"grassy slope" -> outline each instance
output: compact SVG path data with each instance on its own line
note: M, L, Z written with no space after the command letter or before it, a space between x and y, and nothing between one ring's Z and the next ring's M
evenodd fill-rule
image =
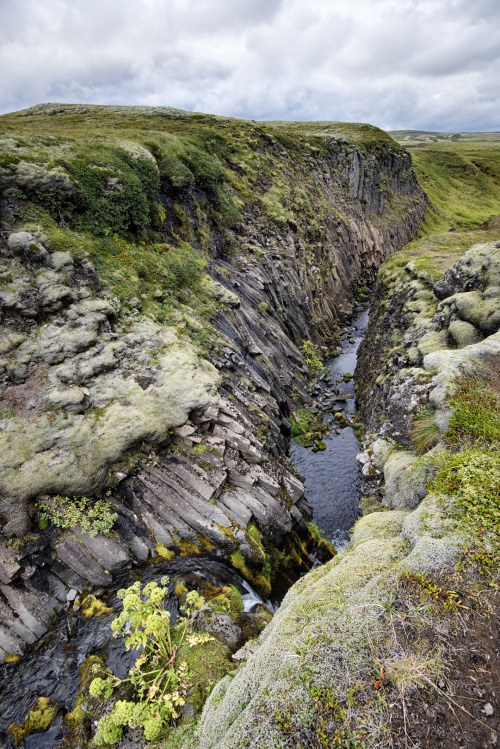
M409 149L419 181L429 198L433 207L428 213L424 228L425 234L446 231L452 226L460 230L473 228L491 216L500 214L500 133L462 133L460 140L451 141L448 134L436 134L436 140L414 143L404 131L396 131L391 134L402 145Z
M449 141L450 134L435 134L436 140L414 143L412 131L395 131L390 134L410 151L414 167L420 183L427 195L431 205L421 230L420 237L392 257L389 263L404 264L410 259L416 259L417 264L433 276L440 276L474 243L493 241L499 233L493 225L480 227L491 217L500 215L500 133L462 133L459 141ZM457 229L459 233L448 233L451 227Z

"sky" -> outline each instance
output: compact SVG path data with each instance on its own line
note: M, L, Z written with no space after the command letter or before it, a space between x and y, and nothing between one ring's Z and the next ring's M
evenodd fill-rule
M500 0L0 0L0 114L47 102L144 105L159 105L248 119L367 121L385 129L414 129L448 131L500 130Z

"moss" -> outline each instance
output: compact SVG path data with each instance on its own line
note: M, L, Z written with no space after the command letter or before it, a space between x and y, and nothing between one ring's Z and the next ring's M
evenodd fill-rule
M87 619L112 613L112 609L106 606L100 599L93 595L89 595L82 601L81 614L83 618Z
M82 707L81 703L77 698L77 702L74 710L68 713L64 717L64 722L66 726L70 729L74 729L84 724L86 720L87 716L85 712Z
M228 673L235 670L236 664L232 660L229 648L217 640L210 641L191 647L184 645L177 652L177 664L186 661L189 671L192 688L188 699L193 705L198 713L200 712L215 683L221 679Z
M17 747L26 737L36 733L43 733L49 728L59 708L52 703L50 699L46 697L38 697L20 726L14 722L9 725L7 731L12 737Z
M247 525L246 529L246 533L258 544L262 546L261 541L261 534L255 523L251 521Z
M213 551L213 545L208 538L198 533L196 533L196 538L198 542L202 548L209 552ZM208 470L213 467L209 466Z
M320 559L330 558L336 555L337 551L331 542L325 538L324 534L313 521L307 522L307 526L313 540L313 543L317 546L320 553Z
M4 662L9 663L13 663L17 662L20 658L19 654L9 653L5 655Z
M255 573L249 569L242 553L237 549L230 557L232 565L258 590L264 595L268 595L271 591L270 569L266 569L265 567L263 573Z
M164 545L161 541L157 541L155 548L155 553L160 557L168 561L172 560L175 556L175 551L171 550L164 546Z
M78 670L80 678L80 691L89 686L92 681L100 671L107 675L110 673L106 666L103 658L95 655L90 655L80 666Z
M196 544L191 541L187 539L182 539L176 542L179 548L180 556L184 558L194 556L199 556L203 554L201 550Z

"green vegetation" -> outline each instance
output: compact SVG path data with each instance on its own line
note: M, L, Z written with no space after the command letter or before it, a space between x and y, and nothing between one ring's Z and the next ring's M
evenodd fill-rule
M301 350L305 358L310 371L313 375L317 372L322 369L323 365L322 361L317 354L314 345L310 340L307 340L302 343Z
M425 234L411 242L401 250L395 253L384 263L379 272L379 278L388 278L394 273L411 263L411 267L415 274L422 273L432 281L440 280L448 269L473 245L496 241L498 237L499 220L494 218L483 222L477 229L460 232L447 232L439 234Z
M99 720L97 733L93 742L98 746L113 744L120 740L125 726L143 729L146 740L154 740L167 728L180 718L182 706L186 703L191 685L190 674L186 660L182 658L182 646L186 644L190 648L213 640L207 633L195 634L189 624L190 615L204 604L204 599L195 591L187 592L184 597L183 612L175 626L171 624L170 614L164 607L168 579L163 578L161 586L154 582L148 583L142 590L139 582L127 589L119 591L118 596L122 599L123 611L111 624L115 637L122 636L127 650L131 648L141 651L134 665L130 670L128 679L121 680L111 674L96 677L90 685L90 693L95 697L108 699L119 685L128 682L133 686L135 700L117 700L108 714ZM97 664L96 673L101 670Z
M87 619L95 617L98 617L112 613L112 609L106 606L103 601L98 598L94 595L90 594L83 599L81 607L81 614L83 618Z
M306 439L306 435L309 431L312 424L315 420L315 415L305 409L299 409L290 416L290 424L292 428L292 436L295 442L305 445L309 440Z
M223 587L220 592L210 598L209 602L209 606L212 611L216 613L238 613L243 611L244 607L241 594L237 587L233 585L229 586Z
M327 222L348 220L334 209L315 180L311 160L329 161L359 148L379 160L402 150L384 131L366 124L329 122L252 122L186 112L165 107L117 107L74 105L42 105L0 117L0 176L7 192L14 217L21 226L40 226L54 248L70 251L75 258L87 250L124 324L146 316L186 334L206 355L218 339L211 324L222 304L204 283L204 268L215 245L221 257L231 259L246 233L243 206L262 216L272 229L283 231L291 227L306 244L324 239ZM305 352L313 372L320 367L319 359L309 348ZM404 200L395 196L394 214L399 216ZM322 274L328 276L332 270L323 263ZM387 218L372 216L373 223Z
M454 411L446 438L449 450L440 455L426 460L437 467L437 473L428 489L445 497L453 497L449 511L466 537L468 543L473 540L474 544L493 551L500 563L500 393L498 375L500 368L500 357L491 355L477 365L473 371L464 374L458 381L449 402Z
M49 501L39 501L38 506L40 510L39 521L41 529L45 527L49 521L61 528L73 528L80 526L83 531L93 537L99 534L108 534L118 517L117 513L111 512L110 505L102 500L96 500L86 497L69 497L58 495Z
M435 422L434 412L429 409L423 409L413 420L411 431L411 437L414 449L417 454L422 455L436 445L439 440L439 430Z
M421 185L430 199L432 207L427 213L424 229L425 234L447 231L451 226L461 230L474 228L492 215L497 215L500 201L500 133L421 133L417 131L399 131L390 133L400 143L410 150L414 167Z
M20 726L14 722L10 724L7 730L14 740L15 747L24 742L25 738L33 734L47 731L58 711L57 705L53 704L49 698L43 697L38 697L23 722Z

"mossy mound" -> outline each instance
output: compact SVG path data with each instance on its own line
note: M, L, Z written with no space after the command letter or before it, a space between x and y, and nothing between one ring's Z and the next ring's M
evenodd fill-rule
M102 600L93 595L88 595L83 601L81 605L81 614L83 618L87 619L101 616L112 613L112 608L107 607Z
M46 697L38 697L20 726L15 723L11 723L8 728L8 732L12 737L16 746L20 745L24 741L26 737L36 733L43 733L49 728L59 708Z
M231 657L231 652L228 647L215 638L207 642L193 646L183 645L177 652L177 662L186 661L189 671L190 681L192 685L188 699L196 714L200 712L215 684L227 674L235 670L237 666ZM185 711L188 716L189 711Z

